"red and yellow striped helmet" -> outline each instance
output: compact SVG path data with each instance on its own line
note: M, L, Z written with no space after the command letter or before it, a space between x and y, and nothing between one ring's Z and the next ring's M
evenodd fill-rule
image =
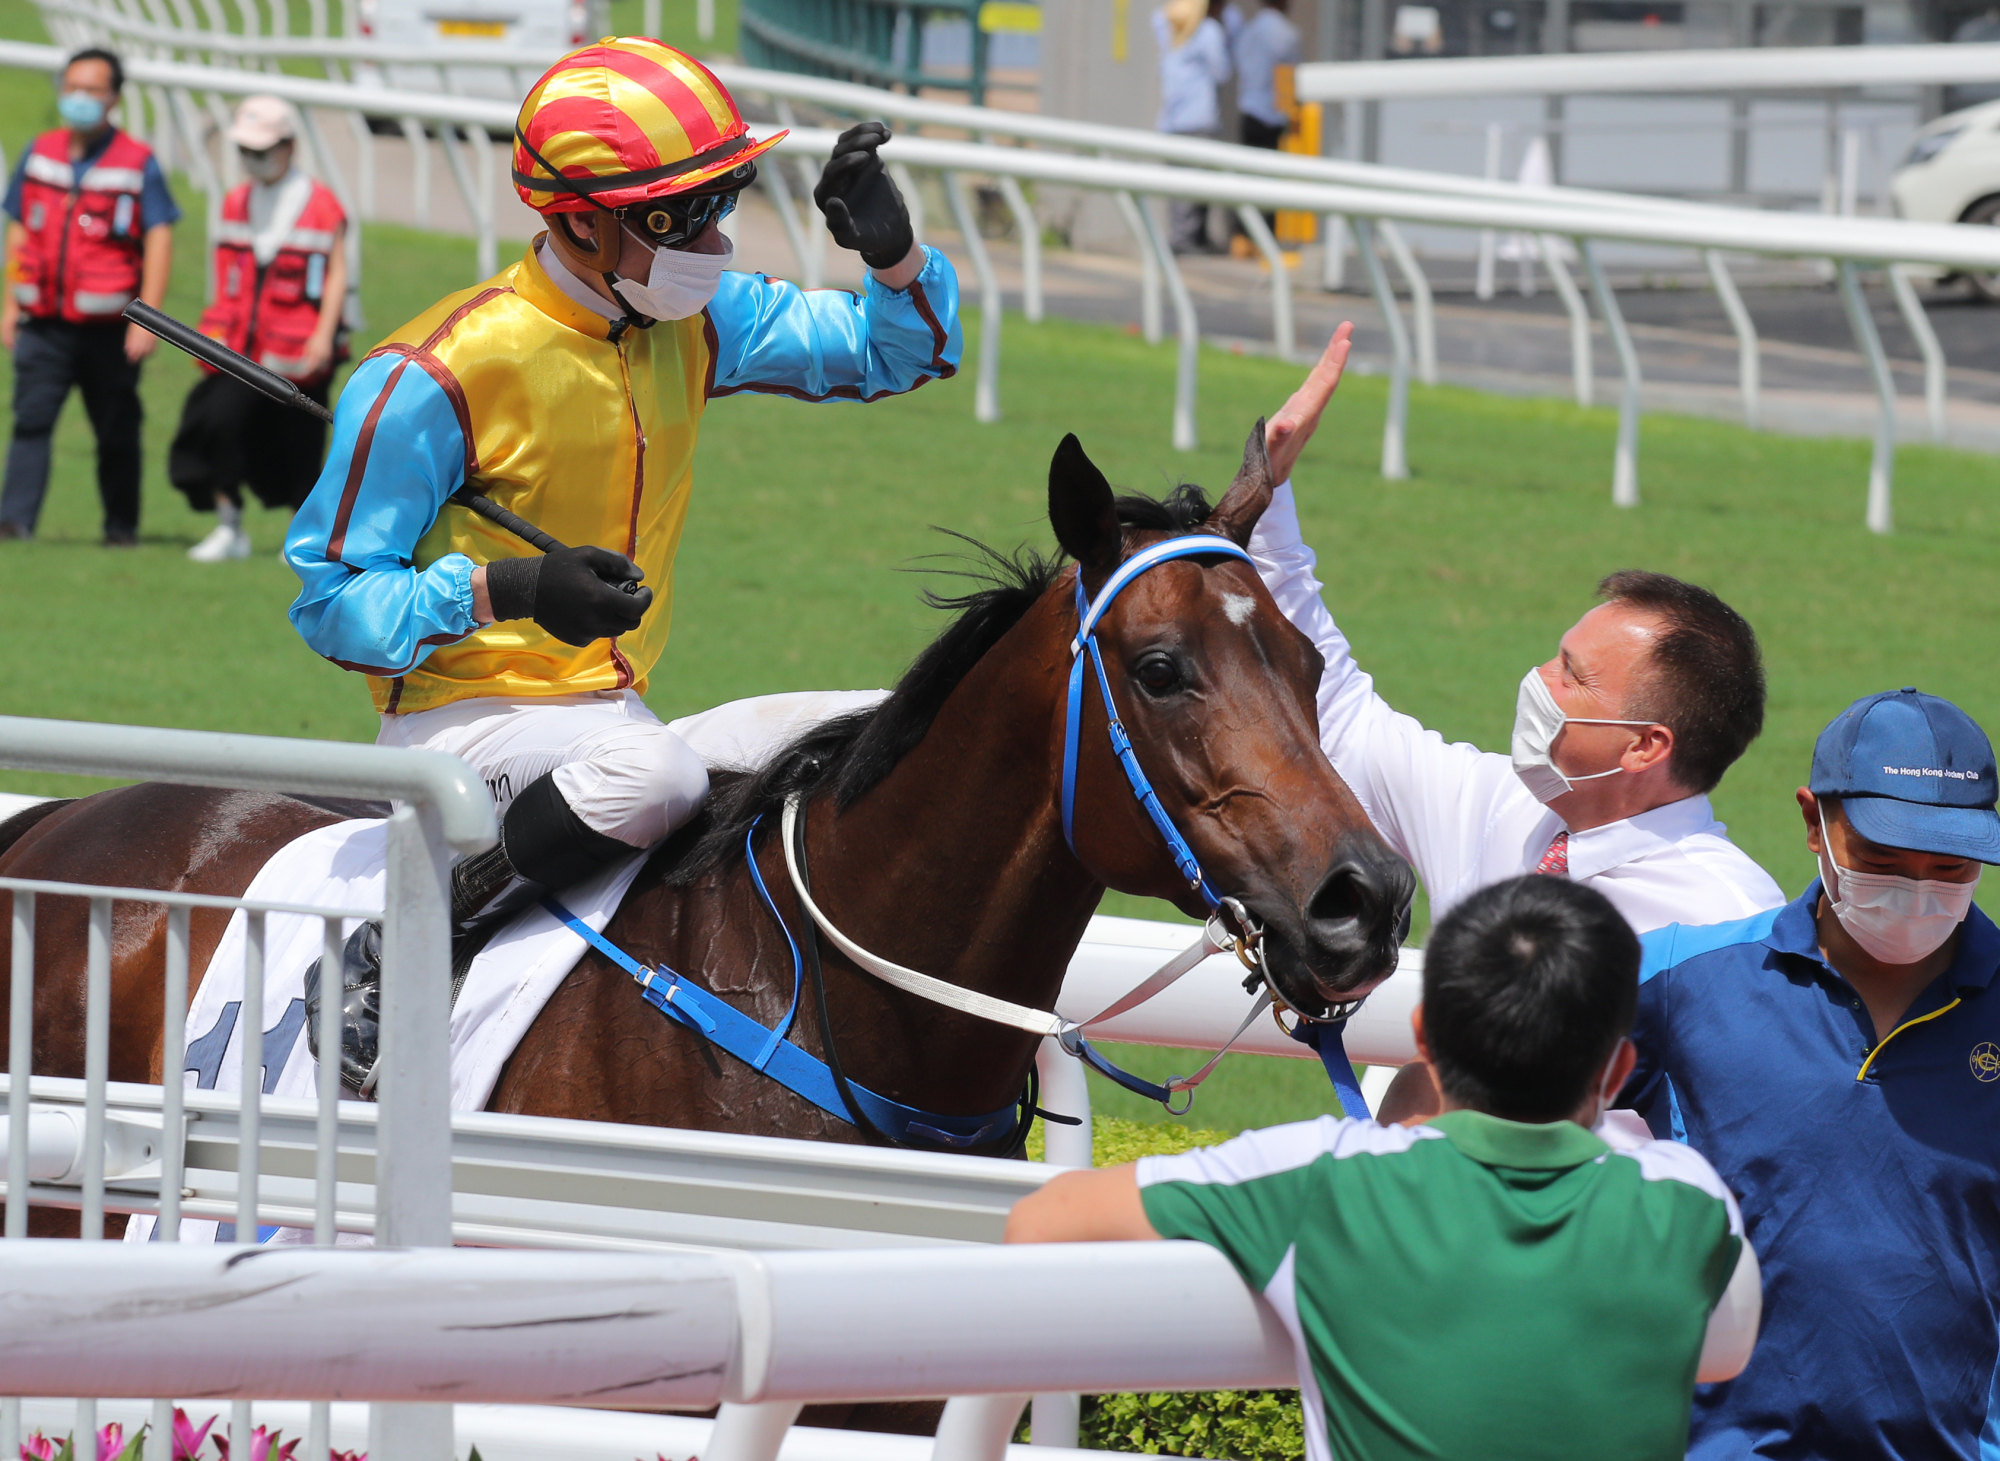
M650 198L697 190L749 162L781 140L785 133L753 140L729 93L705 67L685 54L658 41L641 37L608 37L563 57L530 89L517 118L512 174L518 194L529 207L545 214L621 209ZM568 185L550 181L558 172Z

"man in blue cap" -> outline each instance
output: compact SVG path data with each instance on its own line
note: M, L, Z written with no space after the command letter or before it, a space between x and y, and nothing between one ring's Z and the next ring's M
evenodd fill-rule
M1749 1366L1735 1381L1697 1389L1691 1458L1980 1458L2000 1455L2000 991L2000 929L1971 901L1984 864L2000 862L1994 749L1980 727L1949 701L1906 689L1864 697L1833 720L1817 741L1809 785L1796 794L1820 874L1793 903L1737 922L1703 927L1669 925L1645 937L1637 1024L1638 1066L1622 1097L1658 1134L1686 1141L1707 1157L1737 1197L1766 1282L1764 1331Z

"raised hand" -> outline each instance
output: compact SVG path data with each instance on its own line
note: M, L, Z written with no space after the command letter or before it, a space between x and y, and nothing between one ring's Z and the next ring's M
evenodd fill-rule
M881 121L864 121L842 132L814 190L814 200L824 215L830 235L840 247L859 252L870 269L889 270L902 263L914 248L914 233L907 205L880 159L878 150L890 137L889 127Z
M1316 429L1321 416L1337 388L1350 352L1353 327L1352 322L1341 322L1303 383L1266 424L1266 443L1274 484L1288 480L1302 451Z

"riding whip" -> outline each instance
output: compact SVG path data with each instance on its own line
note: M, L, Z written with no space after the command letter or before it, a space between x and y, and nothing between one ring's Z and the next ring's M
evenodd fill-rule
M122 311L126 319L281 405L303 410L331 424L333 414L290 380L144 302L135 300ZM448 499L486 518L545 554L562 549L564 545L522 518L468 487L460 487Z

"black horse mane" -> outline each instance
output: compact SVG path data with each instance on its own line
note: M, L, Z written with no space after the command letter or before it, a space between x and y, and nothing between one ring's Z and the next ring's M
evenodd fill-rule
M669 884L683 887L742 853L750 828L762 817L773 830L786 802L794 795L808 801L831 790L844 808L874 787L924 738L947 698L976 663L1026 614L1051 585L1066 560L1024 546L1009 554L961 534L942 529L971 550L954 558L955 567L927 569L982 585L960 595L925 590L925 603L957 615L941 634L917 656L887 699L871 708L832 719L808 729L753 773L718 773L704 811L668 843ZM1212 509L1201 487L1182 483L1163 500L1140 495L1119 496L1116 507L1119 524L1133 531L1190 533L1207 521Z

